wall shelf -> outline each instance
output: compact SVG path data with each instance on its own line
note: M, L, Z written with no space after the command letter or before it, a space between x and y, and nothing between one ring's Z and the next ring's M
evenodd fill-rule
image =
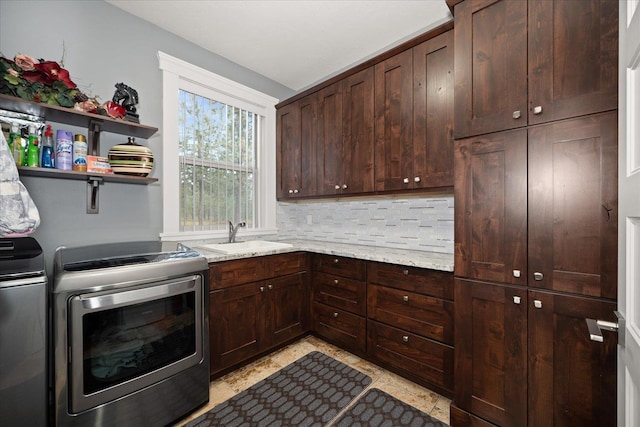
M48 121L86 128L88 133L88 155L100 155L100 132L107 132L147 139L157 132L157 128L127 121L114 119L106 116L78 111L71 108L50 105L28 101L11 96L0 94L0 109L22 113L43 118ZM25 176L59 179L87 181L87 213L92 214L98 213L98 200L99 186L106 182L111 182L141 185L147 185L158 181L157 178L142 177L113 174L104 174L33 167L26 167L20 166L18 170L20 175Z

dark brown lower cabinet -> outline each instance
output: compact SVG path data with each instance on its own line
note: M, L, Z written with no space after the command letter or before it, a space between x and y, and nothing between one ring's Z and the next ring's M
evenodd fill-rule
M308 330L309 309L307 265L308 256L302 253L285 254L243 259L211 264L210 321L210 371L212 375L241 363L249 359L305 334Z
M369 319L367 325L367 333L368 339L367 344L368 354L384 365L410 379L422 384L428 384L431 389L450 397L453 389L453 364L454 352L453 347L404 330L392 327Z
M314 319L314 323L313 328L316 333L329 341L358 354L364 354L366 347L366 321L364 317L337 308L315 302L313 303Z
M585 318L615 321L616 302L530 289L455 278L455 343L455 396L451 414L451 425L455 427L488 425L524 427L616 426L616 357L617 335L606 331L603 343L591 341Z

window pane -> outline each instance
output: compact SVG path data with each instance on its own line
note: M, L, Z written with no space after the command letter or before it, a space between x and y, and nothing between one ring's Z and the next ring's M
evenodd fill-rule
M179 97L180 210L180 231L199 231L227 229L227 221L246 221L248 228L255 228L255 154L257 147L257 114L188 92L180 90Z

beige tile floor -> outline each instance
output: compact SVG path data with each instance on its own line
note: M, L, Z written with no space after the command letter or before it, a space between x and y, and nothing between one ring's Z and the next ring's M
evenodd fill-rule
M439 420L449 424L449 414L450 400L430 390L416 384L352 354L312 336L308 336L288 346L274 352L256 361L211 382L210 387L210 400L208 404L178 423L175 427L182 426L191 420L208 411L220 403L239 393L310 352L315 351L320 351L368 375L373 379L369 388L377 388L429 414Z

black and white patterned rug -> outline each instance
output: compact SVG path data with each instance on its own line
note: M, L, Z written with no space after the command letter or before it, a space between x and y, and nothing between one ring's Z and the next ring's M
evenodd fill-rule
M335 427L398 427L402 426L419 427L447 427L448 425L437 420L427 414L408 404L401 401L378 389L374 388L369 390L361 397L343 414L330 426Z
M316 351L306 355L244 391L217 406L205 414L186 424L186 427L211 427L215 426L234 427L282 427L291 426L302 427L326 425L371 383L370 377L322 353Z

